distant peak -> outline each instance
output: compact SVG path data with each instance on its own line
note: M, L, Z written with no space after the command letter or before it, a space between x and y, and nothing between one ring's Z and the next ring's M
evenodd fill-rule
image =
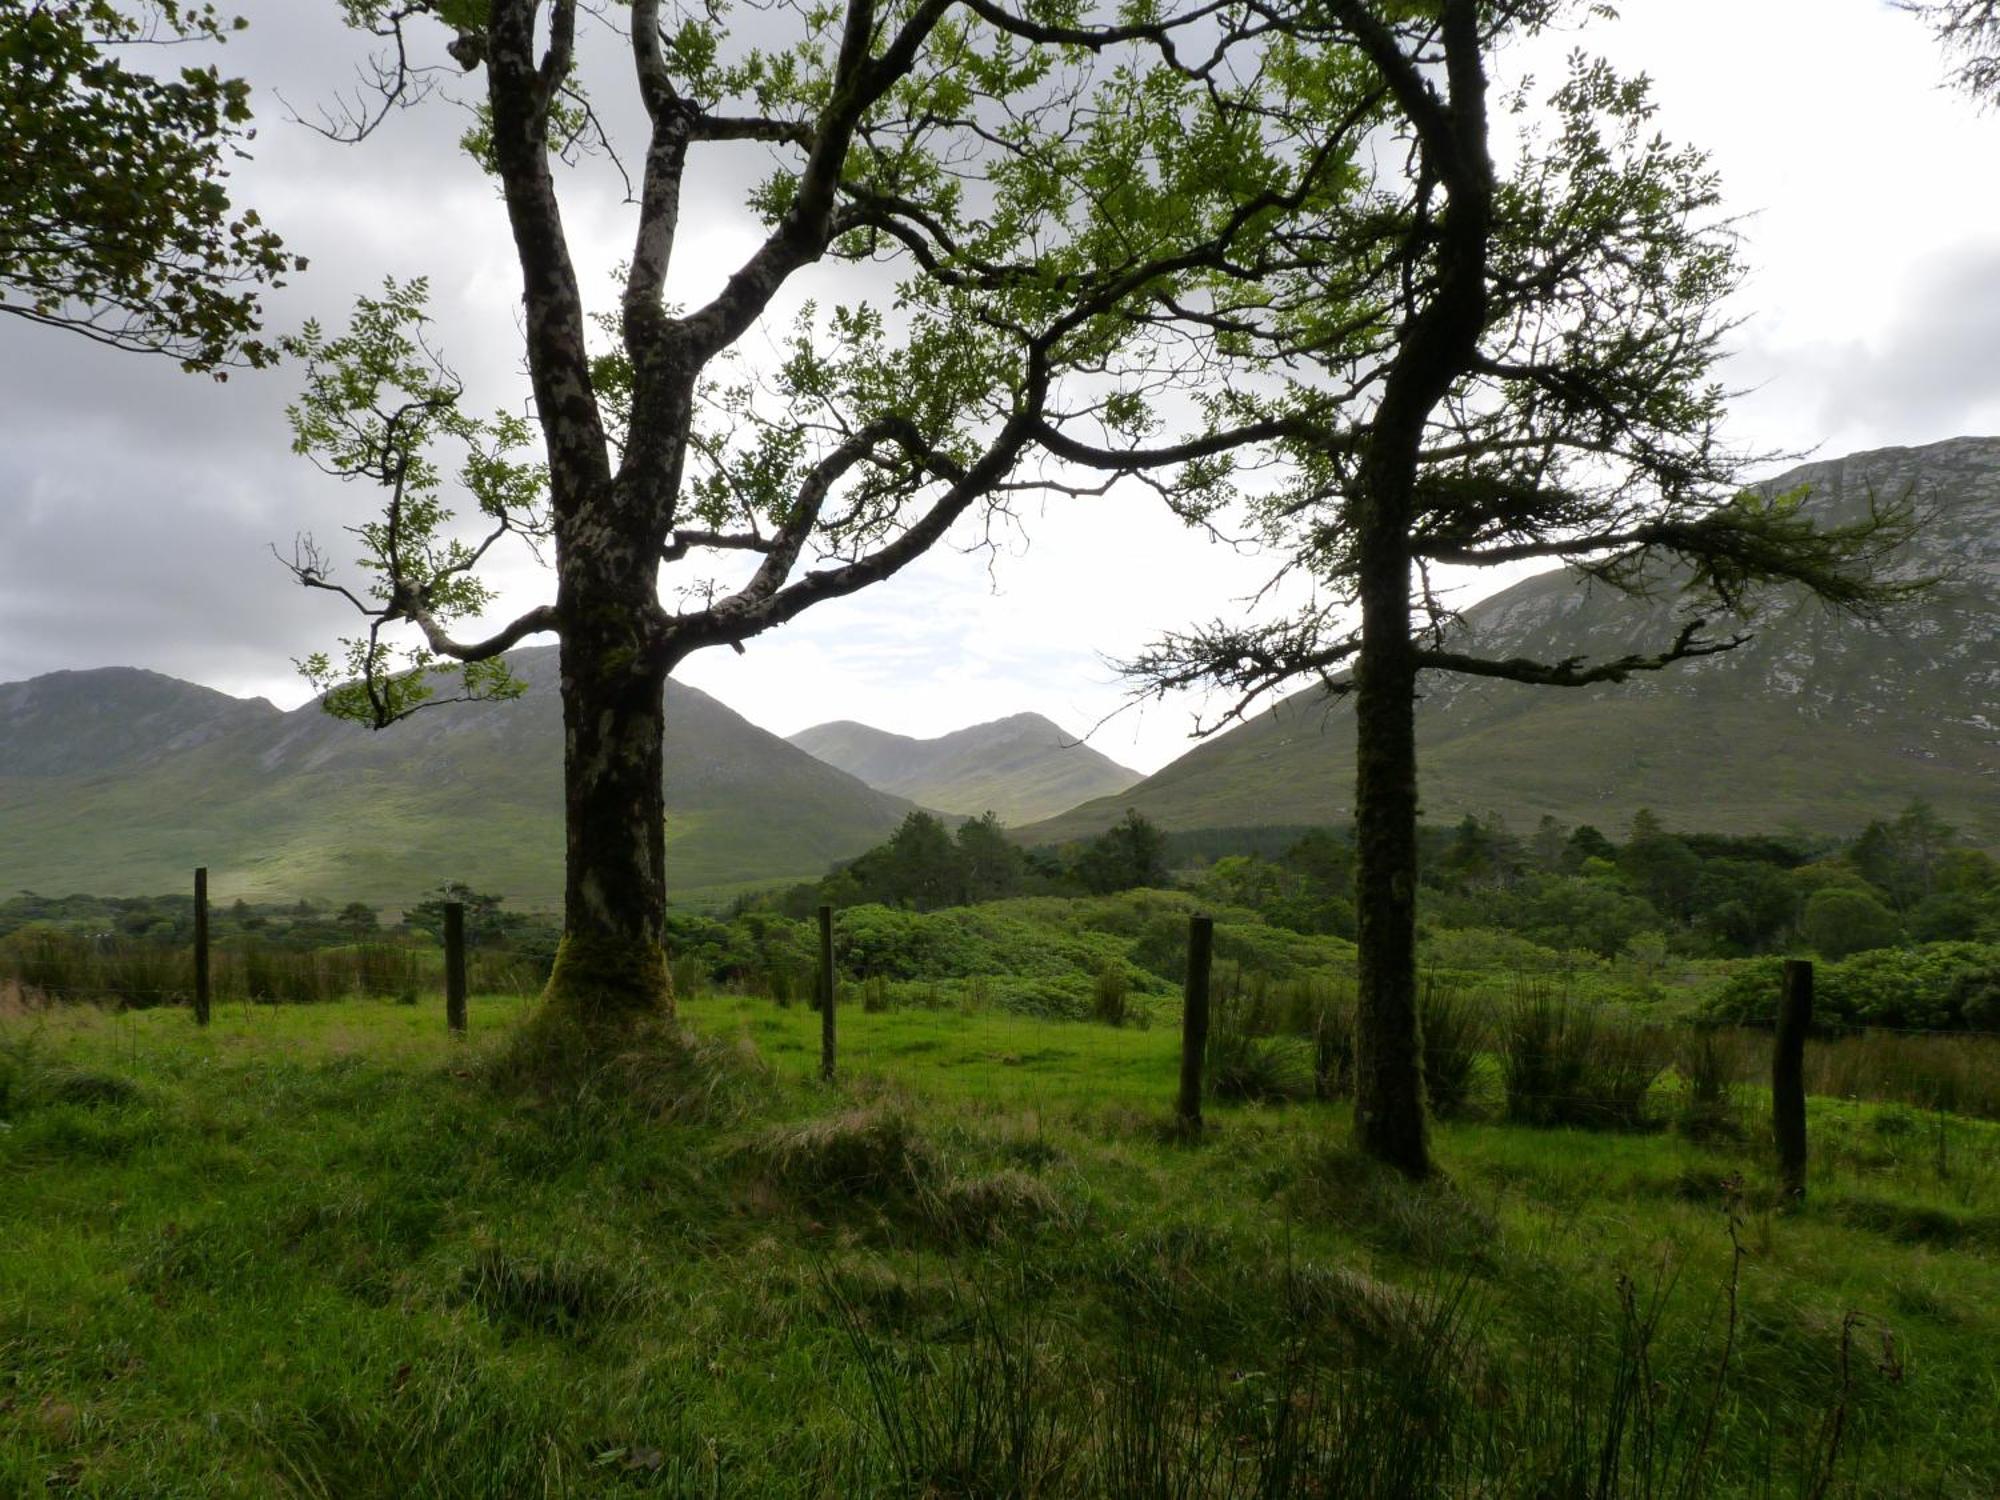
M119 665L109 665L100 667L59 669L28 678L0 684L0 690L8 689L62 694L114 692L137 689L156 693L171 692L206 701L220 700L250 708L277 709L264 697L242 698L215 688L147 668Z

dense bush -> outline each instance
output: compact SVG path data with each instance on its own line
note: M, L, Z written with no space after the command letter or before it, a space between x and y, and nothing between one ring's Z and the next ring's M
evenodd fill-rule
M1884 948L1896 942L1901 928L1895 912L1869 891L1835 886L1815 891L1806 902L1800 931L1806 943L1830 960L1838 960L1860 952Z
M2000 988L2000 944L1936 943L1905 948L1867 951L1840 961L1816 966L1814 1010L1818 1024L1927 1029L1986 1029L1977 1017L1987 1014L1988 997ZM1770 1025L1775 1021L1781 965L1775 958L1742 964L1705 1003L1703 1011L1711 1019L1742 1024Z

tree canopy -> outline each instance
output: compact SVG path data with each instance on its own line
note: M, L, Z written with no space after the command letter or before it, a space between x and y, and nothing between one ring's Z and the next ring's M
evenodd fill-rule
M1263 113L1264 73L1231 60L1260 26L1253 6L1044 14L972 0L911 0L765 12L740 28L726 8L669 16L656 0L633 0L628 34L573 1L349 0L350 17L391 42L378 74L383 109L418 96L443 57L485 81L467 142L476 164L498 177L521 271L533 427L466 414L415 283L364 300L345 335L309 330L299 344L309 379L294 416L299 447L331 471L383 489L380 517L358 528L365 577L351 587L309 538L292 559L300 583L345 595L367 630L309 668L338 686L327 705L380 727L437 702L511 694L504 651L535 633L561 638L567 751L568 929L590 983L575 987L559 963L552 998L583 988L644 1010L664 996L661 685L691 651L744 642L818 604L890 578L966 518L1001 527L1024 494L1102 490L1094 475L1072 480L1045 459L1146 430L1153 400L1176 384L1190 338L1168 314L1213 278L1253 274L1274 252L1269 227L1344 167L1357 127ZM749 149L770 163L747 197L761 234L718 289L691 306L672 293L690 160ZM558 170L578 149L610 156L631 206L630 256L608 298L592 299L575 270ZM546 544L555 570L553 596L475 640L452 634L493 602L479 570L498 544ZM645 122L637 150L605 129L585 49L619 50ZM869 282L809 277L817 265L879 266ZM753 331L779 351L773 361L741 356ZM1323 68L1302 52L1289 65L1304 77Z
M1556 0L1447 0L1420 6L1332 0L1275 14L1278 54L1352 59L1338 103L1316 85L1265 101L1268 108L1319 117L1343 107L1365 113L1389 142L1334 193L1303 207L1282 233L1291 258L1270 276L1220 287L1206 319L1226 318L1238 373L1207 398L1208 434L1220 454L1181 469L1171 493L1183 514L1203 525L1241 503L1288 575L1310 584L1308 601L1281 619L1222 619L1167 637L1130 667L1145 690L1220 684L1237 714L1271 688L1303 679L1356 699L1360 1005L1356 1127L1366 1147L1415 1173L1428 1170L1415 1013L1416 765L1413 708L1419 674L1440 670L1549 686L1588 686L1731 650L1749 637L1733 624L1771 586L1799 585L1836 608L1870 614L1910 587L1882 581L1879 565L1908 534L1909 516L1894 507L1836 526L1802 508L1803 495L1747 490L1738 479L1747 458L1722 439L1727 394L1714 375L1728 325L1723 301L1739 280L1738 245L1706 158L1657 136L1648 86L1579 51L1547 96L1493 99L1489 63L1499 48L1584 8ZM1445 570L1522 564L1557 559L1618 590L1685 600L1675 631L1649 648L1551 661L1483 657L1457 631ZM1520 148L1497 165L1501 110L1520 122Z
M268 365L277 351L260 336L261 292L306 266L252 210L232 204L228 176L252 135L249 84L208 64L154 72L135 66L132 59L187 44L218 43L247 23L222 16L212 5L163 0L141 5L99 0L0 0L0 312L72 331L115 348L165 354L189 370L223 375L228 365Z

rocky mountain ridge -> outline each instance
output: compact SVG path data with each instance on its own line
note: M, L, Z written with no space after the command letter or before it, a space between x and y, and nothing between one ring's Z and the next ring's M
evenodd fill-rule
M1769 482L1774 491L1807 486L1809 510L1834 521L1863 513L1870 501L1914 500L1924 524L1892 571L1937 580L1930 593L1876 624L1840 617L1800 597L1773 599L1750 624L1754 639L1735 651L1584 689L1552 689L1436 672L1419 683L1420 784L1428 819L1498 811L1518 827L1545 815L1619 829L1643 806L1690 830L1848 833L1920 796L1981 843L2000 848L2000 438L1962 438L1918 448L1892 448L1803 465ZM1057 841L1098 831L1132 807L1171 828L1340 821L1352 815L1352 710L1315 688L1292 696L1199 747L1133 788L1022 831L1029 840ZM1686 610L1670 589L1651 599L1632 599L1563 569L1534 576L1466 610L1459 645L1484 655L1599 659L1670 642Z

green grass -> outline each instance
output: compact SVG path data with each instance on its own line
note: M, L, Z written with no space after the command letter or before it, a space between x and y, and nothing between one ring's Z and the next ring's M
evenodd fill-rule
M1442 1181L1416 1190L1345 1154L1343 1106L1212 1107L1207 1137L1185 1145L1167 1129L1178 1029L1118 1029L984 1012L842 1009L840 1084L816 1082L818 1016L738 996L685 1000L700 1054L627 1058L606 1085L553 1101L497 1090L487 1071L524 1005L476 998L469 1043L446 1038L437 1007L354 1002L294 1008L223 1006L206 1035L183 1012L54 1011L0 1018L0 1492L151 1496L1153 1494L1160 1463L1209 1477L1189 1493L1435 1493L1592 1494L1609 1415L1653 1435L1653 1470L1621 1447L1619 1494L1812 1494L1833 1412L1842 1432L1828 1494L1990 1496L2000 1466L2000 1128L1948 1117L1941 1165L1933 1115L1816 1098L1812 1195L1799 1213L1776 1211L1758 1136L1708 1147L1672 1135L1535 1130L1475 1119L1438 1128ZM1640 1381L1620 1377L1616 1349L1658 1287L1671 1287ZM1707 1421L1727 1323L1732 1213L1744 1254L1723 1391ZM1402 1440L1416 1432L1447 1468L1419 1484ZM1320 1464L1322 1478L1278 1484L1284 1463Z

